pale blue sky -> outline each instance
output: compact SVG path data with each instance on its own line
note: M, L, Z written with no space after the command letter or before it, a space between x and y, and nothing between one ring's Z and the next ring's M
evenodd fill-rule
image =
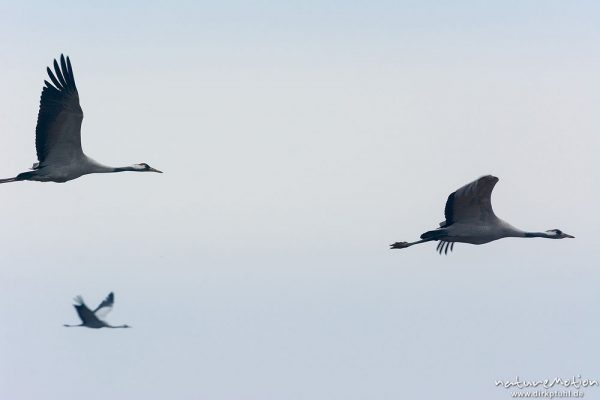
M12 177L35 162L34 129L45 69L62 51L71 57L84 111L83 144L88 155L113 166L145 161L166 174L121 174L85 177L66 184L20 183L0 186L3 207L0 264L0 399L106 399L317 400L458 398L463 399L509 399L509 393L493 386L494 379L539 378L578 374L598 379L598 260L600 85L600 4L591 1L401 2L196 2L0 3L0 50L3 54L0 105L0 177ZM453 255L438 257L433 243L395 252L387 249L390 242L414 239L440 222L448 193L488 172L501 178L493 197L496 214L523 229L540 230L559 228L578 237L572 241L505 239L485 246L456 245ZM117 301L108 321L133 325L131 330L68 330L61 325L78 321L70 299L79 293L92 306L113 290ZM591 388L585 398L600 396L600 388Z

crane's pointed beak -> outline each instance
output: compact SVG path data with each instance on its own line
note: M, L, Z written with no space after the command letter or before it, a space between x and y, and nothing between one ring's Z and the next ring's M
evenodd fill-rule
M151 167L147 170L149 171L159 173L163 173L163 172L157 169Z
M576 238L574 236L567 234L565 234L565 238Z

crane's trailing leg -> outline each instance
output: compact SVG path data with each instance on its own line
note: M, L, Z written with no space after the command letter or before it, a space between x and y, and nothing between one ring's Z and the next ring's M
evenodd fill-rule
M32 171L29 171L18 174L16 177L4 179L0 179L0 184L4 183L24 181L46 181L44 174L43 176L39 171L41 170L36 170Z
M425 240L421 240L413 242L405 242L407 241L401 242L397 242L390 245L390 249L400 249L409 247L418 244L430 241L431 239L423 239Z

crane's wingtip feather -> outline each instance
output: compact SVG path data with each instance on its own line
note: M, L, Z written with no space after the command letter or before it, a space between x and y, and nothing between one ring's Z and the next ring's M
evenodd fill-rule
M489 179L498 181L499 179L499 178L493 175L489 174L485 175L484 175L479 178L480 180L483 179Z

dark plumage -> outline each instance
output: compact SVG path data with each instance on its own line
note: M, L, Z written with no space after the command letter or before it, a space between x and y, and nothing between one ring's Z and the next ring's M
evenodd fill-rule
M79 96L75 82L70 59L60 55L61 68L54 59L54 68L56 76L48 66L47 71L50 79L54 85L45 80L45 86L42 90L36 130L36 150L39 164L43 163L56 145L70 143L68 157L76 158L82 155L81 136L81 128L83 117L83 112L80 105Z

